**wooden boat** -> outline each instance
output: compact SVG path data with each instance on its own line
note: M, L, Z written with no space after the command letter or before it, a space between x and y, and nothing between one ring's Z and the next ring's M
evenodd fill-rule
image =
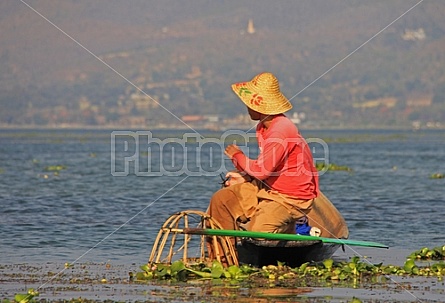
M321 232L320 237L292 234L278 234L237 230L227 230L221 229L220 224L204 212L190 210L177 213L169 217L160 230L156 239L149 260L149 264L163 262L172 263L174 255L181 251L182 259L185 263L189 262L205 262L209 260L208 248L209 244L216 253L215 258L219 261L224 260L227 265L238 265L242 263L256 266L275 265L279 262L283 262L293 268L309 261L321 261L331 257L340 246L347 245L387 248L384 244L373 242L348 240L349 232L345 221L341 214L322 192L315 201L311 210L307 215L309 225L318 228ZM199 256L190 258L189 247L194 245L199 246ZM200 240L193 242L191 237L195 235L200 236ZM231 237L237 237L236 247L232 244ZM192 221L198 223L198 227L189 227ZM179 234L183 234L183 242L178 243ZM166 256L163 256L164 247L168 247ZM193 219L193 215L199 217Z
M316 261L321 261L330 258L342 244L332 243L324 243L320 240L302 241L269 240L249 238L241 238L237 243L238 256L240 263L244 263L259 266L274 264L278 262L283 262L287 265L294 267L299 266L305 262ZM313 207L308 216L308 225L319 228L321 232L320 237L340 239L347 239L349 235L347 225L343 217L337 209L322 192L314 202Z
M297 267L306 262L321 261L330 258L341 245L339 244L327 244L320 241L285 241L261 240L249 238L244 238L237 245L238 257L240 263L261 267L265 265L276 265L280 262L291 267Z

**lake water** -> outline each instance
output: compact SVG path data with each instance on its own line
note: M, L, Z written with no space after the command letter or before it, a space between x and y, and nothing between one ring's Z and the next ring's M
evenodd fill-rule
M175 141L176 147L159 149L144 142L146 133L113 133L109 130L0 130L0 263L51 262L105 262L109 261L142 264L147 260L159 228L170 215L178 211L189 209L205 210L212 193L220 187L216 164L223 168L230 168L215 140L200 150L199 157L193 157L194 150L188 150L186 156ZM445 173L445 131L364 131L302 130L303 134L312 144L315 159L327 158L332 163L350 167L353 172L337 171L327 172L320 177L321 188L345 217L350 230L350 239L382 242L395 249L417 250L422 247L441 246L445 244L445 179L431 179L430 174ZM127 163L130 170L125 173L125 159L130 159L136 148L132 139L138 137L141 141L138 168L133 160ZM157 142L171 142L168 138L182 138L177 131L153 131L154 136L160 138ZM176 167L187 164L188 174L182 174ZM149 172L150 167L164 168L164 173ZM219 134L205 132L215 139ZM207 173L202 173L198 167L204 167ZM251 153L258 151L251 146ZM114 165L111 155L114 149Z

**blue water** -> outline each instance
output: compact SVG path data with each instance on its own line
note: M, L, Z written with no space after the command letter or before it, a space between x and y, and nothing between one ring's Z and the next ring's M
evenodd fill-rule
M211 163L228 165L217 146L202 149L199 157L193 157L193 150L184 155L183 150L166 148L162 158L155 147L147 151L147 143L142 143L138 169L130 160L128 176L112 176L111 130L0 130L0 263L89 261L96 262L112 261L141 264L147 260L154 240L160 227L170 214L187 209L205 210L211 194L219 188L220 179ZM445 173L445 131L307 131L303 130L304 137L326 141L328 160L334 164L350 166L353 172L327 172L320 177L321 188L342 213L348 223L351 239L383 242L393 248L415 250L425 246L430 247L445 245L445 179L429 179L432 173ZM126 157L130 157L136 149L132 141L124 137L128 144L116 142L115 172L123 172ZM153 133L166 143L166 138L178 136L178 131L159 131ZM185 156L193 174L182 174L174 169L179 165L184 165ZM159 175L144 173L150 166L166 168L167 173ZM314 157L326 156L321 144L315 143L313 147ZM57 173L46 170L55 164L66 167ZM199 175L194 167L204 167L208 173Z

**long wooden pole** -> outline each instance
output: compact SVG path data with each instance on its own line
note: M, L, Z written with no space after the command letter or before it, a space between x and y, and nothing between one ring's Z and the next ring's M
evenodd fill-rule
M236 230L210 229L196 228L186 228L181 231L177 229L177 232L181 232L185 234L195 234L202 235L223 236L242 237L255 238L259 238L273 240L303 241L320 241L324 243L330 243L342 245L357 246L369 247L382 248L389 248L388 246L380 243L367 241L362 241L343 239L320 237L304 235L293 234L273 233L259 232Z

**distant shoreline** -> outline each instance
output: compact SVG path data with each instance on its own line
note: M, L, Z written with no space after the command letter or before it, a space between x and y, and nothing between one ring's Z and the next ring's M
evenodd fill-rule
M164 130L185 131L189 130L194 131L200 131L223 132L229 130L244 130L251 129L251 126L247 125L241 125L228 128L215 129L211 128L203 128L192 126L189 128L182 126L178 126L170 125L169 127L159 126L124 126L110 125L104 126L82 125L56 125L52 126L44 125L10 125L0 124L0 130L76 130L150 130ZM409 127L383 126L353 127L327 126L320 127L306 126L297 126L302 131L315 131L322 130L320 131L335 130L352 130L363 131L367 130L371 131L375 130L410 131L437 130L445 130L445 126L441 127L423 127L417 128Z

